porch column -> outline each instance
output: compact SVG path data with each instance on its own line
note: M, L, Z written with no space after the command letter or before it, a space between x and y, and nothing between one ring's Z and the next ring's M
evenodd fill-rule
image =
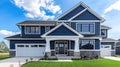
M79 38L75 39L75 47L74 52L74 56L80 56L79 45Z
M51 56L50 44L50 40L48 39L46 39L46 42L45 53L47 53L48 57Z

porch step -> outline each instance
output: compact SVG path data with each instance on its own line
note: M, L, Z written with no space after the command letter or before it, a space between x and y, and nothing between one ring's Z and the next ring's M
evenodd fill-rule
M72 57L58 57L58 60L71 60Z

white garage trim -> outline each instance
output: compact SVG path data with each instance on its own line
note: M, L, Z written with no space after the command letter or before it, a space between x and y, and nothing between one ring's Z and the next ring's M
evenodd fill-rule
M15 46L16 56L19 56L17 55L18 53L17 49L18 51L18 45L24 45L25 48L25 45L29 45L28 49L29 47L30 49L31 45L38 45L37 47L35 48L39 47L39 45L43 45L45 46L45 44L41 43L37 44L39 43L29 43L31 44L23 43L19 43L15 44ZM27 47L26 46L26 48L27 48ZM44 48L45 48L46 47L44 47Z

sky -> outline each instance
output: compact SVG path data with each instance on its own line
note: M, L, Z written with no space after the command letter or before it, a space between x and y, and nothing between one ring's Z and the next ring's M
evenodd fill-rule
M87 5L97 13L101 16L107 20L102 24L110 27L112 27L112 29L107 33L109 33L108 36L109 38L120 39L120 0L0 0L0 41L2 41L9 42L4 39L4 38L8 36L14 35L20 33L20 29L16 26L16 24L25 20L54 20L58 17L63 13L81 1L85 3Z

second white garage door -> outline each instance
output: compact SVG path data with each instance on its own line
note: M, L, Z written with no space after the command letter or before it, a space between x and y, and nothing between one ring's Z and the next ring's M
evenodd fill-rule
M17 44L16 47L16 56L34 56L32 57L37 56L44 56L45 49L45 45L33 44Z
M111 56L111 45L101 45L101 56L104 56L102 57L107 56Z

